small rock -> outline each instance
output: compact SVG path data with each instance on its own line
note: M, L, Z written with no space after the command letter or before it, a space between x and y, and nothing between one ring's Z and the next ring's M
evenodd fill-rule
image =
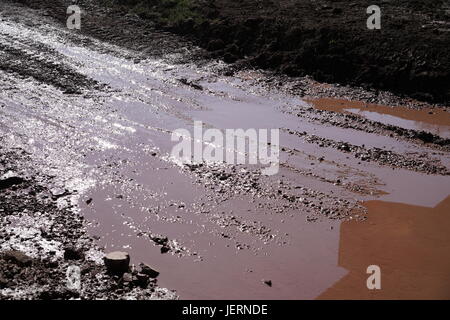
M19 251L13 250L8 250L10 251L5 251L3 254L3 259L14 263L17 265L24 267L26 266L30 266L32 263L32 258Z
M82 250L72 246L69 246L64 249L64 259L67 260L79 260L84 259L85 256L83 251Z
M8 281L6 279L1 276L0 277L0 289L3 289L8 287L9 285L8 286Z
M272 281L270 280L263 280L263 283L270 287L272 287Z
M149 282L149 276L147 274L139 273L136 276L138 285L144 288L147 287L147 286Z
M133 278L131 273L124 273L122 277L122 279L124 283L128 283L132 282Z
M151 238L156 244L161 245L166 245L168 243L168 239L167 237L157 236L152 236Z
M9 188L15 185L21 184L26 181L22 178L18 177L8 177L10 178L0 180L0 190Z
M170 247L166 246L162 246L160 250L162 254L166 253L170 251Z
M140 273L143 274L147 275L152 278L154 278L158 277L159 273L159 272L148 265L143 263L141 263L140 266L141 270Z
M106 267L109 272L117 274L122 273L124 273L128 271L130 261L130 257L128 253L124 252L116 251L117 252L112 252L107 254L104 258L104 262Z
M54 188L50 190L51 193L53 197L54 197L58 198L63 196L66 195L67 191L65 189L61 188Z

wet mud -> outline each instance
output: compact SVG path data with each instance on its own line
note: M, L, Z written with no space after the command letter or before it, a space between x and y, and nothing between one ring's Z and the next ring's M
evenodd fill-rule
M0 59L0 130L2 134L1 219L2 251L7 271L2 275L1 298L102 298L113 299L142 298L221 299L313 299L321 296L341 298L351 295L361 297L358 279L349 281L351 289L334 289L366 261L344 262L347 251L362 250L357 240L347 241L349 225L365 236L374 219L380 225L422 224L422 214L408 216L403 207L419 213L445 205L450 184L447 115L447 106L428 105L388 93L316 82L307 77L291 79L268 72L243 69L230 74L231 66L220 60L209 60L198 53L202 50L187 42L172 43L166 51L156 46L154 52L126 45L124 32L114 37L114 27L104 33L109 39L102 38L90 27L80 32L69 31L49 12L3 1L0 5L0 53L9 59ZM172 157L171 133L180 128L193 132L194 121L202 121L207 128L280 129L280 171L274 176L262 175L261 166L201 163L183 164ZM101 260L105 252L128 251L133 265L147 263L159 271L158 280L144 289L129 281L107 276ZM86 290L67 292L63 270L70 264L63 257L68 245L82 248L86 258L77 263L88 270L84 279ZM444 227L444 215L435 213L428 221L431 226L420 230L411 257L419 257L423 248L449 240L439 231L434 239L432 222ZM36 269L26 265L20 281L21 270L12 265L11 250L19 251L33 259ZM395 108L400 105L401 115L384 107L371 106L371 112L393 116L395 121L353 111L363 102ZM41 215L55 228L55 242L45 242L44 236L54 232L38 230L33 226ZM398 273L406 267L393 258L375 255L377 262ZM42 292L25 281L37 273L47 291L62 291L62 295ZM322 98L346 99L350 108L329 107L334 103ZM448 279L440 272L431 270L428 276L436 283ZM396 297L402 292L388 284L384 295ZM165 39L165 33L151 29L150 39ZM428 117L416 110L435 110L440 117ZM105 14L104 9L91 6L91 16ZM433 125L429 127L416 127L399 119ZM432 268L426 264L409 260L414 268ZM363 249L378 244L367 237ZM134 26L131 22L123 31L132 33ZM426 284L425 277L417 282L418 289ZM27 62L25 68L10 68L23 62ZM435 293L441 295L443 289L435 286ZM86 252L94 252L92 260Z

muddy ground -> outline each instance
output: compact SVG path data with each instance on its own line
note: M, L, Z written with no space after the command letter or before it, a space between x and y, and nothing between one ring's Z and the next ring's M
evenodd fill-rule
M7 151L0 146L0 182L1 224L0 235L2 252L0 254L0 299L38 299L42 300L71 299L176 299L176 294L157 286L156 279L146 279L149 281L139 281L136 277L139 266L129 272L134 277L128 282L123 280L127 277L108 273L102 260L104 254L87 233L84 217L73 210L70 198L72 194L68 191L52 185L53 179L29 167L30 160L27 152L17 149ZM76 266L80 272L81 288L71 287L67 276L68 268Z
M363 266L379 263L382 267L399 272L399 261L374 247L375 254L349 255L358 258L342 260L350 252L371 252L374 240L355 241L348 230L351 222L361 235L370 226L372 234L382 234L385 227L401 226L402 243L411 243L407 253L422 265L437 286L412 292L411 285L420 274L414 269L384 292L368 298L426 297L448 297L450 282L441 269L421 261L422 248L447 241L441 203L448 197L450 124L448 105L425 103L386 91L318 82L310 77L295 77L249 68L247 62L236 65L217 59L185 38L160 30L154 22L122 10L105 8L92 1L76 1L83 9L82 30L67 31L65 10L70 1L1 1L0 6L0 59L1 203L1 296L6 299L41 298L125 299L129 298L252 299L298 299L354 297L365 289L365 281L360 281ZM178 127L192 130L194 119L214 128L280 128L280 172L274 176L263 176L259 166L198 163L184 166L171 157L171 135ZM144 289L131 269L127 277L108 276L102 262L103 253L117 250L130 252L132 264L148 263L160 271L157 284L152 279ZM403 218L378 222L379 208L392 207L391 202L406 204L424 213L427 208L438 208L425 229L422 215L412 216L405 227ZM82 290L68 290L65 273L69 264L83 269ZM447 255L444 244L426 261ZM398 245L392 250L405 251ZM435 91L445 96L445 89Z

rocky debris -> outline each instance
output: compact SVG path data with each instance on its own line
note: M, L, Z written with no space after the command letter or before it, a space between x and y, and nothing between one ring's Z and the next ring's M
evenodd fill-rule
M185 252L186 250L185 248L180 246L178 242L175 240L169 240L168 237L155 234L150 234L149 236L152 241L156 244L160 246L161 246L160 250L162 254L169 253L167 252L171 252L174 254L181 254Z
M119 278L118 284L120 288L127 288L132 290L132 289L137 287L145 289L145 288L152 287L156 285L156 279L150 279L151 277L149 275L141 273L135 270L123 274L121 278Z
M241 219L234 215L222 212L219 214L213 214L211 217L211 221L215 222L219 226L222 228L234 228L242 233L246 233L258 236L262 240L266 243L275 239L276 237L273 230L272 230L258 221L245 221ZM223 236L226 237L226 235Z
M114 274L122 274L128 271L129 267L130 259L130 257L128 253L119 251L114 251L116 252L112 252L105 255L104 259L105 267L106 265L108 271Z
M232 166L193 164L186 164L186 169L195 174L198 178L197 182L209 188L216 193L215 200L220 203L237 194L243 194L255 198L265 198L273 200L273 205L266 204L267 208L281 214L288 208L302 212L318 214L331 219L343 219L351 215L354 210L365 212L365 210L358 202L340 198L320 191L302 187L298 188L282 183L277 186L260 174L260 169L253 170L237 165ZM258 236L262 241L267 242L274 240L283 241L274 232L262 224L249 221L244 221L231 214L222 213L213 213L208 210L201 212L207 214L210 220L223 228L231 227L236 230ZM310 172L296 172L305 175L310 175ZM287 164L282 164L283 167L290 168Z
M2 257L4 260L9 261L21 267L28 267L32 265L33 259L25 254L19 251L13 250L10 250L3 252Z
M169 242L169 239L166 237L164 237L156 235L152 235L151 238L152 241L158 245L162 246L160 250L162 254L169 252L171 250Z
M168 237L161 236L157 235L153 235L152 237L151 235L151 240L155 242L157 244L163 246L167 245L169 240Z

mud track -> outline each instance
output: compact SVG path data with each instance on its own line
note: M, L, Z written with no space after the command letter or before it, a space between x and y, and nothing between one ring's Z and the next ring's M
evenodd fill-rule
M86 27L79 31L67 30L56 12L65 12L65 7L55 1L45 7L8 1L0 3L0 107L1 155L0 198L2 268L0 272L2 298L176 298L232 298L313 299L324 293L349 272L337 263L344 249L341 230L350 220L361 226L371 226L366 201L394 202L423 207L435 207L449 195L449 106L437 106L400 98L389 92L319 83L309 78L289 78L267 72L236 68L218 60L207 59L202 50L185 40L154 29L147 29L148 37L135 39L136 30L146 22L135 16L124 16L86 2ZM272 177L263 175L259 166L198 163L184 166L171 157L173 131L182 127L192 131L194 120L202 120L206 127L222 129L280 128L280 172ZM144 289L123 285L123 279L109 278L99 260L104 251L129 251L133 264L150 263L161 272L157 282ZM70 262L85 268L84 291L74 292L65 290L64 271ZM85 259L68 262L63 257L68 246L75 246L85 253ZM20 251L33 259L32 266L24 265L19 268L11 257L11 250ZM375 264L369 255L359 263ZM395 269L395 260L381 261ZM102 26L94 21L103 16ZM128 21L118 28L116 21ZM42 282L45 290L35 289ZM176 290L176 294L161 287Z

